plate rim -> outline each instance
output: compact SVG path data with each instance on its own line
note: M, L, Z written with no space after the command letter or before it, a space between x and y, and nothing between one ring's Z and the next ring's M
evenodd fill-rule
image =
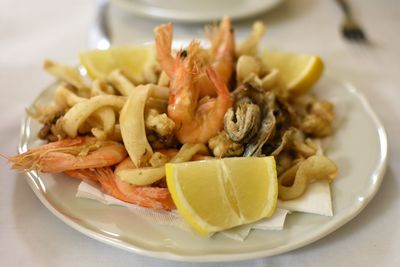
M342 211L340 219L333 221L329 221L316 233L309 238L272 249L237 254L227 254L220 253L204 255L184 255L155 249L151 250L145 249L131 243L125 242L95 231L80 224L54 207L46 196L42 185L35 182L38 176L36 171L25 172L27 182L36 195L46 208L58 218L69 226L81 233L103 243L128 251L155 258L185 262L216 262L239 261L271 256L280 254L294 250L312 243L330 234L357 216L368 204L373 199L380 187L384 177L387 165L388 151L388 141L386 132L382 123L365 96L353 85L348 81L340 79L329 73L323 76L339 83L356 96L371 119L377 130L380 148L380 155L378 164L371 174L370 178L374 178L375 183L366 190L364 195L364 199L351 206L347 209ZM27 150L26 143L28 139L25 135L26 126L29 125L30 119L26 114L22 121L20 132L20 138L18 148L19 154ZM37 96L33 103L34 103L53 85L50 85Z
M144 4L139 6L134 3L130 3L130 0L112 0L112 3L117 5L120 8L131 13L144 17L156 19L161 20L170 20L175 22L198 23L202 23L212 21L220 20L221 15L209 15L195 16L191 13L180 12L176 11L168 15L168 10L167 12L160 10L154 11L154 9L149 8ZM247 18L258 15L273 9L280 5L285 0L270 0L270 2L260 1L260 3L268 3L255 8L250 8L249 10L245 10L241 12L229 15L232 20L238 20Z

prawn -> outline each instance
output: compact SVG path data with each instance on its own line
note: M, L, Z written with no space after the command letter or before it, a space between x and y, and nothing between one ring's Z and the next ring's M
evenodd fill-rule
M210 28L207 35L211 42L210 54L212 67L219 75L225 84L228 84L233 73L235 58L235 44L234 31L229 17L224 16L218 29L214 28ZM216 94L215 85L204 71L200 71L194 80L194 86L200 90L200 97L209 96L215 96Z
M232 103L229 91L225 83L211 67L206 67L206 73L216 88L217 94L216 98L205 97L199 100L199 92L193 83L193 74L191 71L193 67L193 62L192 57L194 57L199 47L198 42L192 42L189 46L186 56L182 58L182 54L180 52L175 60L174 76L170 83L170 90L168 110L168 116L176 123L175 131L175 135L181 143L205 143L222 129L225 112L231 107Z
M195 69L194 86L199 93L199 97L210 96L216 96L217 89L205 71L205 67L210 66L217 72L225 84L228 84L233 71L235 58L235 46L233 30L229 17L224 16L218 29L212 28L213 30L209 32L208 36L211 42L211 47L206 55L200 49L196 56ZM170 80L174 78L176 64L174 64L174 59L171 54L172 50L172 35L173 27L171 23L167 23L155 28L155 37L157 56L159 62L162 68L170 79ZM186 55L186 51L179 53L182 56Z
M161 66L170 78L170 88L168 110L168 115L175 123L175 137L182 143L205 143L222 129L224 116L227 109L231 107L232 102L227 86L221 77L209 66L204 68L207 76L211 81L216 92L217 97L213 98L207 96L199 100L200 96L198 87L194 86L194 79L196 75L196 57L200 50L200 45L197 41L192 41L187 49L179 51L175 59L171 56L172 24L166 24L156 28L156 45L157 53Z
M109 166L104 168L83 169L67 171L66 174L70 176L85 180L86 179L99 182L103 190L108 194L122 201L148 208L152 208L158 210L171 210L175 208L173 201L167 188L146 186L134 186L119 179L116 171L113 172ZM133 162L124 160L117 167L118 171L127 168L132 168Z
M78 137L71 139L66 139L59 141L49 143L27 151L27 152L10 157L8 159L12 164L12 169L23 170L35 170L44 172L57 173L70 170L90 168L100 168L114 165L122 161L127 155L127 153L123 145L114 141L102 141L92 137Z

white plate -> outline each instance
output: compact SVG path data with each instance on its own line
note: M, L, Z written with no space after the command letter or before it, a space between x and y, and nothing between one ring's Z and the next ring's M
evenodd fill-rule
M212 0L167 0L113 0L114 3L128 11L138 15L142 15L154 18L167 20L187 22L201 22L219 20L223 15L227 15L234 19L239 19L252 16L264 12L273 8L282 2L284 0L222 0L218 1Z
M334 217L329 217L298 213L288 216L284 231L253 231L244 242L233 241L220 235L210 238L205 238L168 226L163 226L136 216L123 207L107 206L95 201L74 198L79 182L63 175L39 174L29 172L27 181L42 203L53 213L64 222L82 233L105 243L136 253L159 258L183 261L233 261L275 255L304 246L329 234L356 216L374 196L380 185L385 171L387 151L387 141L384 129L365 98L352 86L330 77L323 77L316 88L316 92L320 97L332 99L339 103L338 107L346 107L344 119L332 139L327 154L338 164L339 174L332 187ZM27 118L23 121L22 134L19 151L24 152L37 141L36 134L41 125ZM53 88L49 88L38 97L37 102L49 102Z

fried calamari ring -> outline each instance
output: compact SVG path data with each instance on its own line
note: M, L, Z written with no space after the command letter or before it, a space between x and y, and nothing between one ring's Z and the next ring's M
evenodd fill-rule
M149 185L165 177L165 166L155 167L150 167L136 168L136 165L128 158L118 165L115 171L117 177L123 181L131 184L140 186ZM172 163L177 163L189 161L193 156L199 153L207 153L207 147L203 144L184 144L178 152L169 162Z
M78 130L87 119L95 112L99 110L104 107L111 107L118 111L122 108L126 101L126 97L117 96L109 95L99 95L86 100L80 102L74 105L64 116L62 120L62 127L64 131L69 137L73 138L77 136ZM110 113L115 119L115 115L112 110L112 114ZM108 119L112 120L112 118L107 115Z
M316 180L327 180L330 182L336 177L337 173L337 167L335 163L327 157L323 156L311 156L305 160L297 163L279 176L278 181L278 188L279 192L278 195L279 199L284 200L290 200L295 199L303 195L306 190L309 183Z

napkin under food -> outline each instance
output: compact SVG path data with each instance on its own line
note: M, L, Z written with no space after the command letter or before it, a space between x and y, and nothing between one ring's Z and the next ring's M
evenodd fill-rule
M309 184L306 193L301 197L297 199L288 201L284 201L278 200L277 207L286 210L299 212L310 213L327 216L333 216L332 204L331 201L330 186L329 182L325 181L316 181L316 182Z
M331 200L330 195L329 184L324 182L319 182L311 185L304 196L296 200L290 201L278 201L278 207L271 218L266 218L254 223L237 227L221 232L222 235L235 240L243 241L249 234L252 229L269 230L283 230L286 215L292 211L297 211L313 213L324 215L332 215ZM76 197L96 200L107 205L114 205L123 206L129 209L129 211L149 220L164 225L174 226L186 231L192 231L191 227L181 216L177 211L159 211L142 207L121 201L109 195L105 194L94 184L88 182L82 181L77 189Z

